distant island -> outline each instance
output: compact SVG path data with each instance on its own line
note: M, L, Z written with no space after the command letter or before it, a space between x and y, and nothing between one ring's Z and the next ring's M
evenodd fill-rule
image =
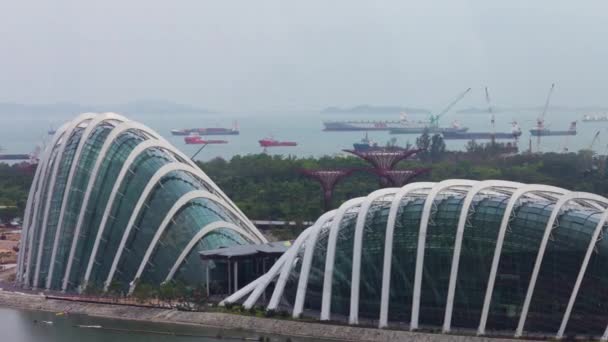
M22 115L25 114L35 115L40 114L70 114L88 112L114 112L122 114L210 114L215 112L213 111L191 105L181 104L163 100L144 100L112 105L84 105L72 103L36 104L25 104L4 102L0 104L0 114Z
M549 106L547 111L562 112L608 112L608 107L602 106L568 106L556 105L554 106ZM519 112L537 112L539 113L543 111L543 106L520 106L518 107L491 107L494 114ZM460 114L488 114L488 107L469 107L456 110L455 113Z
M411 107L393 106L386 106L364 105L360 105L352 107L336 107L334 106L323 109L320 113L327 114L359 114L363 115L374 114L393 114L397 115L402 112L410 114L430 114L429 110L422 108Z

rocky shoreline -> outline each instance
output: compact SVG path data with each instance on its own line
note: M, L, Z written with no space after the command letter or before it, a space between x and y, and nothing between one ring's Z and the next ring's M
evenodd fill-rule
M187 312L175 310L80 302L48 299L41 295L26 294L18 292L0 291L0 306L11 307L21 309L54 312L66 311L98 317L106 318L174 324L195 325L215 328L243 330L269 334L315 339L380 342L397 341L474 341L478 342L487 341L507 341L506 339L422 333L403 331L355 327L299 321L257 317L215 312Z

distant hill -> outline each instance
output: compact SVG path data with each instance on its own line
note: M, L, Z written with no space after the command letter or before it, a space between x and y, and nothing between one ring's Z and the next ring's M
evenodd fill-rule
M556 105L554 106L549 106L547 110L550 112L606 112L608 111L608 107L604 106L568 106ZM517 107L492 107L493 112L497 114L501 113L518 112L526 111L527 112L536 112L541 113L543 109L543 106L521 106ZM462 109L456 110L455 113L462 114L488 114L488 107L469 107Z
M27 114L74 114L86 112L116 112L122 114L204 114L214 113L213 111L195 106L182 104L161 100L143 100L114 105L85 105L70 103L38 104L0 103L0 114L10 114L14 115Z
M405 112L409 114L428 114L431 112L429 110L422 108L409 107L395 106L385 106L363 105L359 105L354 107L344 107L346 108L331 106L333 107L328 107L322 110L321 113L326 114L356 114L354 115L362 114L360 115L367 114L365 115L374 114L393 114L397 115L401 112Z

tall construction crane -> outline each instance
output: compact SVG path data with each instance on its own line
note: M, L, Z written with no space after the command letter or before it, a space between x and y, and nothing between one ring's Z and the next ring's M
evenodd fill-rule
M488 106L488 112L490 115L491 124L492 128L492 136L491 143L494 144L495 142L495 132L496 134L495 125L495 118L489 95L488 87L486 85L485 90L485 96L486 102Z
M443 116L455 105L467 95L471 90L471 88L469 88L463 92L444 109L438 114L430 116L430 122L429 126L435 128L439 127L439 119Z
M600 133L599 129L595 134L590 145L589 146L589 150L593 151L593 148L597 141L598 141Z
M545 116L547 112L550 102L551 97L555 86L554 82L550 88L547 96L546 101L540 116L537 119L537 127L535 127L541 131L541 133L544 128L544 124ZM537 152L540 152L541 139L542 133L537 136Z

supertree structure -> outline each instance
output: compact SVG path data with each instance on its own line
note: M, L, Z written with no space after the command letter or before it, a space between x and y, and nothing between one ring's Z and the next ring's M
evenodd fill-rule
M353 173L356 169L353 168L349 169L338 169L316 170L304 169L300 170L300 173L310 178L317 180L321 185L323 192L323 201L325 210L330 210L333 193L335 187L339 181Z
M411 157L422 150L416 149L408 149L386 148L381 149L372 149L364 151L360 151L347 149L343 150L344 151L352 154L372 164L375 169L380 170L392 170L398 163Z
M393 170L398 163L411 157L423 150L417 149L385 148L381 149L372 149L364 151L350 150L346 149L344 151L352 154L370 163L374 168L364 170L379 176L380 187L395 186L401 186L405 184L415 177L422 173L430 172L430 169L415 169Z
M397 187L401 187L411 182L412 180L420 175L427 173L430 173L431 169L429 168L417 168L415 169L391 170L384 170L372 169L371 171L392 186Z

